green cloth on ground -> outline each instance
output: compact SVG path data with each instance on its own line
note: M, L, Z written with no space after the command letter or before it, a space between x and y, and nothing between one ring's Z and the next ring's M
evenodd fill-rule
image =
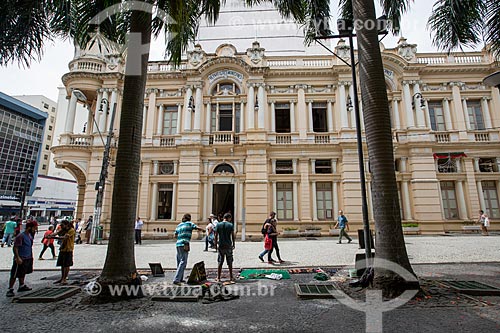
M318 273L314 276L314 279L321 281L326 281L330 279L328 275L322 272Z
M271 269L244 269L240 274L240 278L243 279L265 279L265 275L268 275L272 273L280 274L282 275L282 279L290 279L290 275L287 270Z

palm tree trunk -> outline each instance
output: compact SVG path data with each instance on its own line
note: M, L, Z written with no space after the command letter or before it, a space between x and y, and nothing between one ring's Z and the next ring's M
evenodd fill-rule
M357 24L356 29L359 54L359 67L360 85L364 115L365 130L372 177L372 198L376 231L376 256L396 264L414 274L407 255L402 228L395 171L390 116L381 53L380 53L377 28L367 29L368 25L361 27ZM375 268L375 285L386 292L386 295L397 293L401 286L402 278L394 272ZM353 0L353 10L355 22L376 22L375 10L373 0Z
M142 37L142 47L148 47L147 53L143 53L140 59L135 59L131 55L129 44L129 55L127 59L127 66L124 86L118 146L113 190L109 241L105 263L99 281L105 284L125 284L130 282L136 272L134 246L134 223L136 216L139 176L141 160L141 147L143 115L144 94L147 77L147 69L149 53L149 45L151 37L151 13L133 11L131 15L131 35L140 33ZM140 62L140 74L129 70L131 66L137 66Z

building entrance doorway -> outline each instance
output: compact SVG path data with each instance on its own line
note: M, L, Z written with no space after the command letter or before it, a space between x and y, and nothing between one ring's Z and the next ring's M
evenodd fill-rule
M214 184L213 187L212 208L212 212L217 215L220 213L223 214L230 212L234 216L234 184Z

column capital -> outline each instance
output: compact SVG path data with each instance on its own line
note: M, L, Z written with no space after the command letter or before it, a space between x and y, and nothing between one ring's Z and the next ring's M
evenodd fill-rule
M240 101L240 103L246 104L247 102L248 101L244 98L241 98Z
M307 99L306 102L310 104L311 104L315 101L312 99Z
M272 105L274 105L276 101L274 100L269 100L268 103Z
M147 89L146 90L146 94L157 94L159 90L160 89L154 88L149 88ZM110 89L107 90L110 91Z
M460 88L464 87L465 85L465 83L460 81L452 81L447 84L452 87L456 86Z
M404 85L407 85L412 84L412 81L410 80L404 80L400 82Z
M393 97L393 99L392 100L397 102L402 100L401 97Z
M292 104L293 104L297 103L297 100L293 99L292 99L288 101Z
M492 99L492 98L488 96L484 96L481 98L483 101L487 101Z
M327 99L327 103L335 103L335 100L333 99Z
M300 90L304 90L307 89L307 85L305 84L299 84L295 85L295 88Z
M467 97L462 97L461 100L463 101L467 101L470 99Z
M183 103L179 102L180 103L176 103L177 106L183 106Z
M452 98L450 97L444 97L443 100L444 101L448 102L452 100Z
M351 85L351 81L339 81L338 84L340 86L349 86Z

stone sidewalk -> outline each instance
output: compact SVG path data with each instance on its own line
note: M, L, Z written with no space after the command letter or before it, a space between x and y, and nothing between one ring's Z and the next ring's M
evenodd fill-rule
M149 297L99 305L86 303L84 292L57 303L39 304L28 304L14 303L0 294L0 312L2 316L2 332L107 332L258 332L365 332L365 313L351 309L335 299L321 299L301 300L296 297L293 283L314 281L311 274L292 274L291 280L238 283L234 286L251 286L252 290L266 288L274 290L274 295L245 295L235 300L210 304L174 302L154 302ZM500 332L500 297L455 297L451 298L428 304L424 302L409 304L383 314L383 332ZM468 263L464 264L414 264L413 268L420 278L473 279L500 287L497 279L500 274L500 263ZM41 281L42 277L52 275L56 272L38 271L29 276L27 282L35 288L51 285L51 281ZM0 293L5 293L8 272L0 272ZM171 277L169 272L165 278L153 278L169 281Z
M450 236L406 236L406 246L411 263L487 262L500 262L500 235L483 236L479 235L452 235ZM352 244L337 244L337 238L318 238L314 240L307 240L303 238L297 239L280 239L279 244L282 258L287 261L286 266L298 266L302 267L352 265L356 254L365 251L359 249L358 241L355 237ZM138 268L149 268L148 262L160 262L164 268L176 268L175 242L171 240L159 241L153 241L145 240L142 245L135 245L136 264ZM80 244L75 247L73 269L99 269L103 267L107 245L94 245ZM260 262L258 255L263 249L263 242L237 242L234 253L235 261L234 266L241 268L271 266ZM214 251L204 252L204 241L193 241L188 264L204 261L207 267L213 268L217 267L217 255ZM11 248L0 248L0 270L9 270L12 264L12 253ZM55 260L35 261L35 270L56 269ZM43 233L38 233L34 242L34 254L36 258L42 249L41 238ZM52 258L49 249L44 254L44 258Z

